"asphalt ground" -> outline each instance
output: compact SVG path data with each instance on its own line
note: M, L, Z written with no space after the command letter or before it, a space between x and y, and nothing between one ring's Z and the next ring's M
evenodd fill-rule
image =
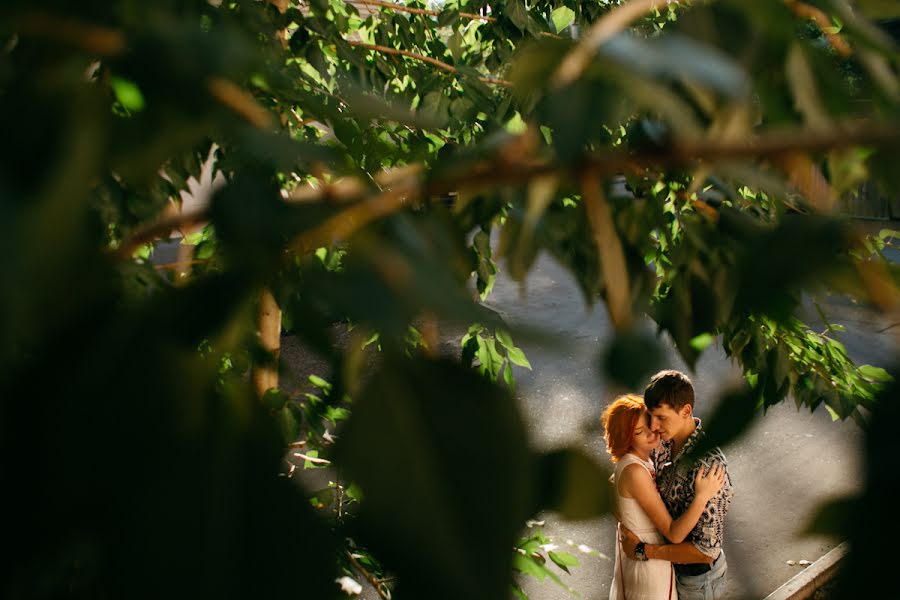
M861 431L854 422L833 422L826 410L798 409L790 399L762 415L744 436L724 449L736 494L727 518L725 550L729 566L727 598L762 598L779 587L803 568L787 561L817 560L841 541L803 534L803 530L821 502L861 489ZM618 391L605 382L597 366L599 352L613 332L602 304L588 310L571 276L550 259L542 257L523 287L501 276L489 302L514 323L538 324L567 340L561 352L524 341L522 346L535 370L517 369L518 397L527 420L532 443L541 449L578 445L609 465L598 424L601 411ZM839 337L855 361L887 367L895 352L894 330L885 318L847 300L834 297L821 303L831 322L847 327ZM701 419L712 412L720 392L738 380L741 374L719 347L711 346L703 354L693 373L687 369L665 337L668 359L666 367L687 371L693 379L697 398L696 413ZM545 514L543 531L561 546L585 544L608 557L614 556L615 521L610 517L584 522L567 522L552 514ZM561 574L564 581L586 599L608 598L613 572L612 560L580 553L581 566L572 570L572 575ZM565 598L569 595L549 580L539 582L524 577L524 589L533 600ZM652 331L652 324L646 320L640 324Z
M736 494L726 521L726 553L729 565L728 598L763 598L803 569L787 561L817 560L841 541L803 534L803 529L820 503L860 489L862 433L854 422L833 422L826 410L797 409L791 399L767 411L742 438L724 449ZM535 341L517 340L533 366L532 371L516 367L517 392L533 446L543 450L572 445L580 447L611 467L603 447L599 418L604 406L619 392L604 380L598 365L598 354L613 332L602 304L589 309L571 276L552 260L542 255L523 286L500 274L488 303L512 323L536 325L555 334L561 343L554 346ZM615 521L610 517L578 522L565 521L551 513L541 515L545 535L580 557L581 565L560 577L584 599L607 599L613 571L614 541ZM888 319L844 298L831 297L821 303L831 322L847 327L839 337L856 362L887 367L896 354L896 334L900 332ZM715 344L704 352L693 373L686 368L666 338L667 367L685 370L693 378L697 400L696 413L701 419L712 412L720 392L739 379L739 371ZM292 336L283 337L282 362L298 383L309 371L325 375ZM522 577L523 588L533 600L554 600L572 596L548 579L541 582ZM460 332L445 331L441 346L458 349ZM176 249L171 244L160 248L155 260L164 261ZM583 543L605 556L580 553L576 548ZM890 223L871 222L862 224L873 233ZM365 589L362 598L375 600L374 590ZM647 319L639 324L652 332L653 325ZM892 251L891 259L900 259L900 253Z

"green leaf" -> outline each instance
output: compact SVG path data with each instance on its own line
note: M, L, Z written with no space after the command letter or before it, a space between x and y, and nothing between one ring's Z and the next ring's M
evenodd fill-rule
M665 354L656 336L632 329L617 335L603 350L600 359L604 374L609 380L621 384L624 389L640 389L646 382L650 375L661 369L665 358Z
M532 576L539 581L543 581L549 574L549 572L544 565L541 564L530 555L526 555L516 552L513 559L513 567L521 573Z
M705 419L701 440L692 450L693 457L700 457L717 447L723 447L735 440L748 429L760 412L758 408L759 402L759 393L754 389L748 386L742 386L724 393L720 399L712 415Z
M528 14L524 0L509 0L504 7L505 9L503 13L521 32L525 31L528 25Z
M698 352L701 352L707 348L715 339L713 335L709 333L704 333L694 337L690 341L690 346Z
M567 567L579 566L580 563L576 556L564 551L549 551L548 556L554 563L567 572L569 572Z
M532 368L523 351L514 345L511 337L507 331L500 329L496 331L496 338L507 351L507 356L512 363L529 369Z
M591 518L609 513L614 505L613 490L609 483L609 473L595 459L576 449L564 448L540 456L538 463L538 476L539 492L532 512L543 509L556 511L565 518L576 520Z
M284 442L289 443L294 442L300 434L300 424L294 411L290 406L283 406L277 414L277 418Z
M279 410L283 408L290 397L278 388L270 388L264 393L262 400L263 405L272 410Z
M561 6L551 11L552 20L556 32L560 32L572 23L575 17L575 12L571 9L565 6Z
M183 237L180 243L182 245L196 245L200 243L206 237L205 233L201 231L197 231L188 234Z
M512 363L531 370L532 366L521 349L517 347L507 347L507 356Z
M745 72L729 57L711 46L707 46L691 38L675 34L670 34L650 39L645 39L621 33L600 47L600 53L607 58L617 61L628 71L628 77L643 76L651 79L683 80L706 87L729 97L736 98L745 96L750 89L750 81Z
M888 382L893 381L893 378L885 369L866 364L858 367L859 372L862 376L871 381L882 382Z
M490 376L491 380L496 381L500 373L504 359L497 350L496 346L496 342L494 338L482 338L479 336L478 340L479 344L477 356L481 364L481 371L485 374Z
M860 504L860 498L855 496L849 496L828 500L817 507L814 513L808 521L803 531L807 534L826 535L839 539L846 539L853 529L853 516L857 511L864 510Z
M513 116L504 126L509 133L516 135L524 133L527 129L527 125L522 118L519 112L515 112Z
M512 568L512 548L529 511L533 476L524 425L511 395L467 367L455 362L386 356L354 401L354 411L337 443L334 460L367 493L358 516L360 540L393 567L409 598L494 600L509 595L509 574ZM472 502L471 490L478 490L491 502ZM400 468L385 469L384 465L404 465Z
M459 10L447 8L440 12L438 19L438 27L450 27L456 24L459 20Z
M347 408L340 407L327 406L324 413L325 418L335 424L339 421L345 420L350 417L350 412Z
M356 502L360 502L363 500L364 496L363 492L359 485L355 482L353 482L346 488L345 492L346 496L351 500Z
M533 577L539 581L549 578L558 585L572 594L576 594L575 590L565 584L557 574L545 566L541 561L531 554L527 555L523 555L515 551L513 561L513 567L520 572Z
M144 97L139 87L132 81L113 75L110 79L110 85L119 103L131 112L137 112L142 110L145 105Z
M332 384L320 377L311 373L308 377L308 381L313 385L321 389L327 393L332 389Z
M515 392L515 379L511 367L511 363L507 361L504 365L503 370L503 377L504 381L507 385L511 392Z

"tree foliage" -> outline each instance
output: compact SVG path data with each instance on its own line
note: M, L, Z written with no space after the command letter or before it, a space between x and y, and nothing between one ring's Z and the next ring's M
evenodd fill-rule
M249 596L334 597L340 573L397 573L397 597L495 598L508 593L512 570L547 568L512 551L525 518L544 508L582 519L609 508L599 466L574 449L541 456L528 447L511 393L512 365L529 366L508 325L478 302L489 293L499 265L523 282L539 253L547 252L572 272L588 304L604 303L617 333L603 356L612 378L632 386L652 369L659 342L634 332L635 315L649 313L690 366L715 338L746 373L746 388L732 393L714 418L720 444L740 434L757 412L786 399L865 424L882 409L884 370L855 366L830 331L816 334L803 319L803 299L826 292L847 294L887 312L897 307L896 272L879 251L890 235L869 239L834 212L837 196L869 178L890 195L900 186L896 166L900 141L900 56L896 42L865 17L897 18L893 3L795 0L693 2L459 1L430 6L365 0L85 2L7 0L0 9L0 110L6 142L0 148L0 364L2 482L13 502L0 580L4 597ZM329 363L330 378L304 397L273 390L259 401L246 378L247 369L277 361L256 336L255 303L270 289L288 329ZM342 476L312 501L284 475L282 456L292 442L309 466L330 465ZM210 155L226 183L206 208L180 212L180 195ZM171 269L151 261L154 240L202 224L182 241L189 253ZM451 323L469 327L459 361L439 356L435 328ZM878 532L874 515L862 514L852 530L859 547ZM543 539L526 538L518 543L528 558ZM349 342L337 340L335 323L352 325ZM884 484L877 469L863 503ZM885 442L875 437L866 456L878 456ZM568 555L556 553L556 566L574 566Z

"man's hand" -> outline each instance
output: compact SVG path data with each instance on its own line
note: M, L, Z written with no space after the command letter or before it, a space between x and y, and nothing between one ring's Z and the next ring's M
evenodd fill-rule
M627 557L632 560L636 560L635 549L640 540L636 535L623 525L619 523L619 538L622 543L623 551Z

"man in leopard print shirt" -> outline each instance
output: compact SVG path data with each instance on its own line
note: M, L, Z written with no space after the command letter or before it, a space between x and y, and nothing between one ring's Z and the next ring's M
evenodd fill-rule
M724 593L727 565L722 547L724 532L724 519L733 496L733 490L724 455L718 447L696 458L691 451L703 437L700 420L693 417L694 391L690 379L680 371L668 370L654 375L645 391L644 400L651 417L651 428L664 440L654 458L657 474L656 482L661 496L671 516L675 519L684 512L694 498L693 484L698 468L706 470L720 463L726 470L726 485L709 503L697 524L682 544L644 545L642 555L646 558L669 560L674 562L679 600L721 598ZM626 554L633 558L638 539L625 530L624 546Z

